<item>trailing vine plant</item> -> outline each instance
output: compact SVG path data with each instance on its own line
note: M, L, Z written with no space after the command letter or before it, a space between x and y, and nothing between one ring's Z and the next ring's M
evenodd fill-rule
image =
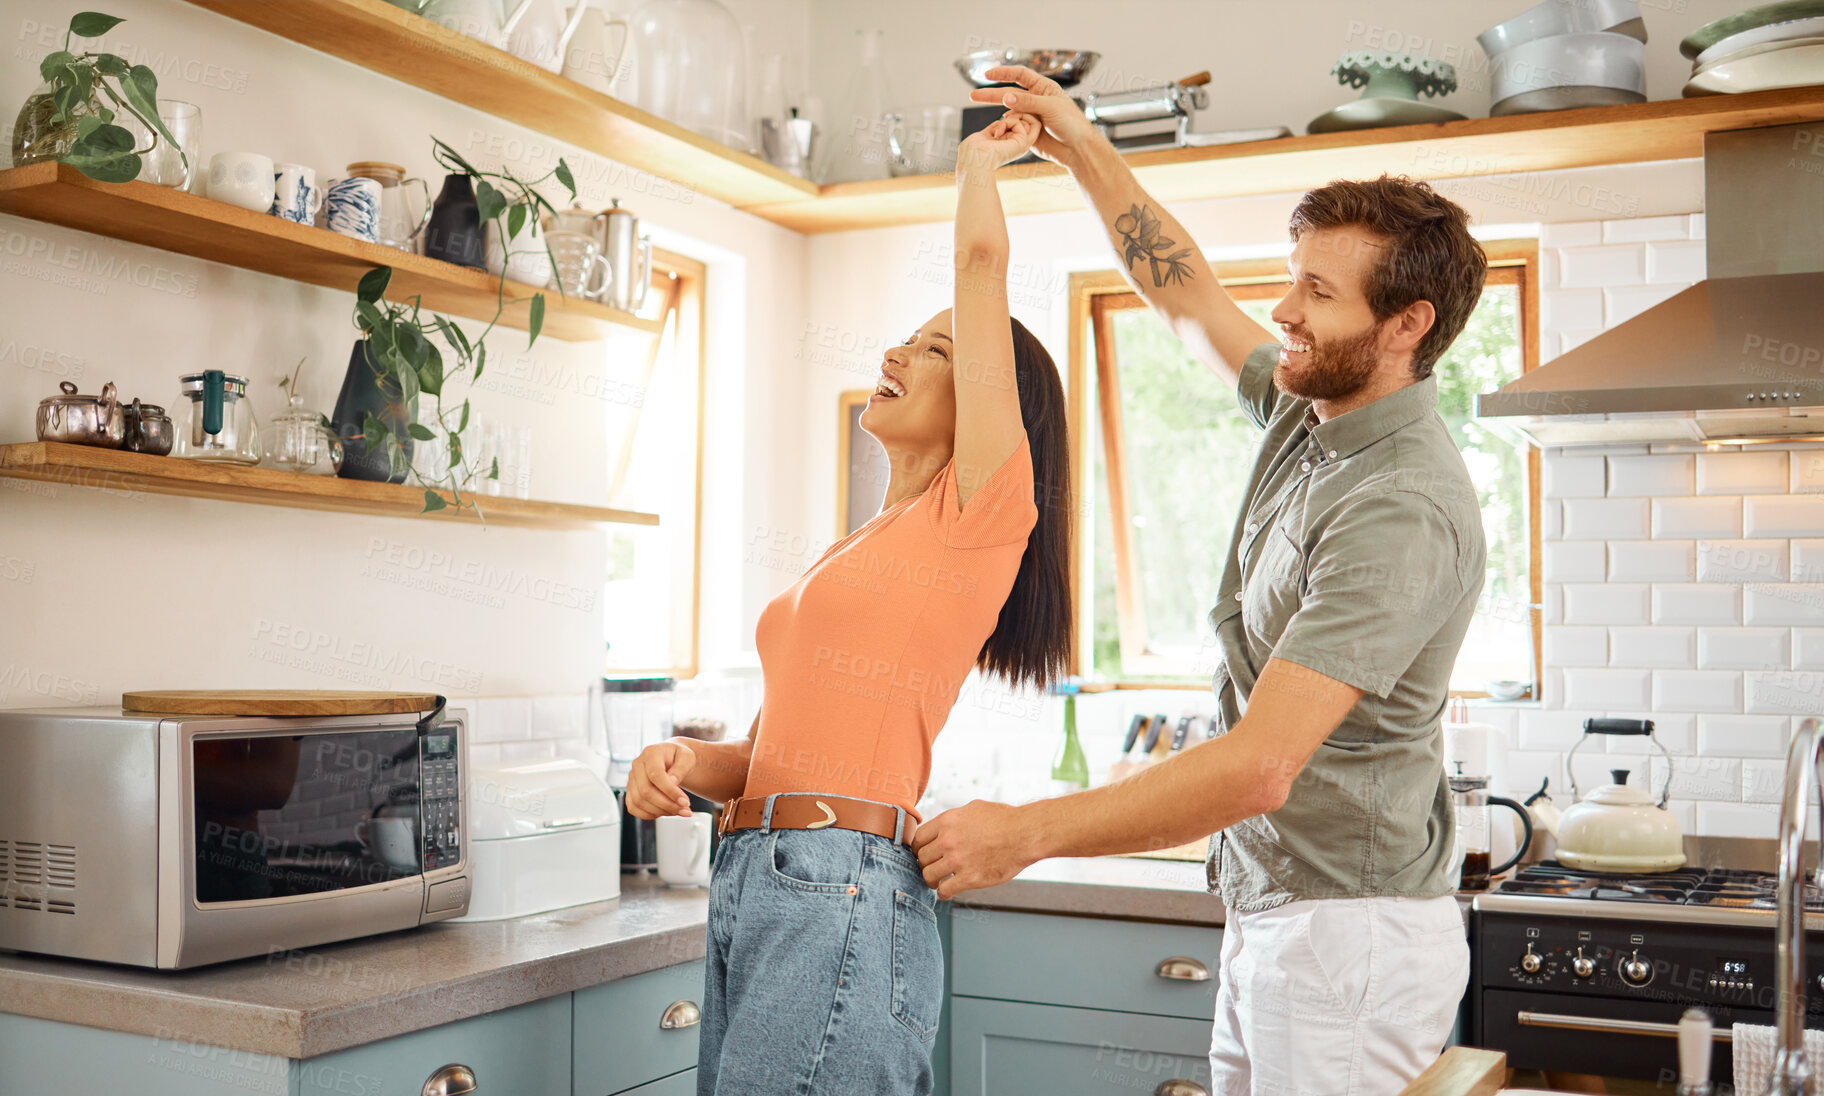
M477 478L499 480L498 457L484 469L472 466L462 438L471 418L468 398L453 406L445 401L452 381L461 378L470 386L481 378L487 362L486 341L507 309L525 299L506 296L507 274L513 255L535 250L510 246L529 222L556 209L534 188L553 176L576 199L572 172L561 158L553 170L528 182L507 171L480 171L448 145L433 136L433 156L444 169L473 178L480 220L500 231L505 256L497 287L497 311L473 341L444 316L432 313L426 322L419 297L411 297L409 304L384 298L393 269L377 266L362 277L358 286L354 320L365 336L365 358L381 391L397 402L410 440L431 443L441 433L447 446L439 467L420 467L406 451L405 439L370 412L364 415L360 437L369 450L385 447L393 475L407 471L425 486L423 513L467 506L482 511L469 486ZM543 324L545 301L543 292L531 295L528 306L528 349L537 339ZM436 431L417 421L418 400L427 396L435 401ZM441 338L448 353L432 340L433 334ZM538 248L551 255L541 235Z
M71 52L71 38L98 38L122 22L122 18L98 12L81 12L72 17L62 49L47 55L38 66L41 78L53 87L49 94L28 99L17 126L15 160L22 163L47 158L55 148L65 148L56 158L94 179L106 182L125 182L138 178L142 155L153 150L161 137L176 147L188 170L188 159L157 113L157 75L146 65L132 65L115 53ZM137 150L133 133L116 123L117 111L101 103L102 94L118 108L136 117L152 136L147 149Z

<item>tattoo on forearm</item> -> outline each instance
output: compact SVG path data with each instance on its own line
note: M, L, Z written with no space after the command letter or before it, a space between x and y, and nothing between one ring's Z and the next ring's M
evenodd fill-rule
M1183 283L1193 276L1190 266L1182 260L1194 251L1188 247L1168 252L1178 241L1160 236L1161 220L1150 212L1150 206L1130 205L1130 211L1116 218L1114 227L1125 243L1125 265L1130 271L1138 260L1145 259L1149 263L1154 288Z

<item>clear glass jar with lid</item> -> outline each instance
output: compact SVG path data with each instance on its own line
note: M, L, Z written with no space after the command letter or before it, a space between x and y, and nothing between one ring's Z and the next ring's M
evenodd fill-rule
M338 473L342 462L343 450L340 438L329 426L327 418L319 412L306 408L302 396L294 392L289 397L287 409L273 417L273 421L260 432L262 460L269 467L306 474L330 476Z

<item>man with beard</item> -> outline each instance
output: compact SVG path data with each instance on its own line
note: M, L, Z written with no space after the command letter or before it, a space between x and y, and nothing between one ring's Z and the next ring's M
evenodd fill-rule
M1180 225L1143 191L1118 154L1053 83L1021 67L1002 67L987 74L1021 87L977 90L975 98L1039 116L1046 128L1035 149L1069 169L1102 221L1132 286L1226 385L1264 437L1232 532L1212 622L1222 658L1214 677L1222 735L1112 785L1017 807L978 801L926 821L915 837L926 880L944 897L1005 881L1039 858L1115 854L1176 845L1214 833L1207 877L1227 907L1210 1061L1213 1094L1248 1096L1396 1093L1441 1052L1467 981L1468 951L1449 873L1454 821L1441 756L1441 718L1452 667L1483 584L1486 551L1474 486L1438 412L1434 365L1463 327L1481 293L1487 262L1459 206L1404 178L1335 182L1305 195L1291 217L1290 289L1271 314L1284 336L1261 346L1261 330L1226 294Z

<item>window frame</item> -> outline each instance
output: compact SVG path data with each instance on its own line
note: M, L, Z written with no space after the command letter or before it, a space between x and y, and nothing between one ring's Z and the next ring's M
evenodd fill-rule
M691 542L687 597L675 596L687 582L682 574L672 578L670 665L639 668L604 665L604 672L611 675L662 675L685 680L699 673L703 544L702 539L707 409L707 314L704 306L708 265L682 254L654 247L647 300L650 306L655 296L662 302L656 311L660 331L652 335L646 352L644 380L648 386L658 366L667 328L672 335L675 360L695 364L695 435ZM631 468L634 446L645 415L644 405L620 442L606 499L618 498Z
M1138 593L1140 562L1132 550L1127 504L1126 472L1119 412L1119 374L1113 355L1111 312L1147 305L1118 270L1074 273L1070 279L1069 392L1087 393L1094 382L1096 415L1101 419L1102 458L1110 478L1109 496L1119 638L1124 676L1108 682L1119 689L1209 689L1208 680L1173 677L1183 664L1145 650L1144 607ZM1094 462L1086 448L1092 433L1091 400L1075 399L1070 414L1072 481L1084 502L1079 528L1085 530L1072 554L1070 580L1077 621L1071 658L1072 672L1089 680L1094 673L1094 589L1083 581L1095 562L1095 503ZM1539 367L1539 291L1537 239L1482 241L1489 258L1488 284L1517 285L1523 375ZM1542 678L1542 597L1540 453L1528 444L1523 455L1527 479L1529 617L1532 639L1532 680L1523 699L1537 699ZM1220 284L1238 299L1277 298L1290 283L1283 258L1211 264ZM1488 696L1481 690L1451 690L1450 695L1471 698Z

